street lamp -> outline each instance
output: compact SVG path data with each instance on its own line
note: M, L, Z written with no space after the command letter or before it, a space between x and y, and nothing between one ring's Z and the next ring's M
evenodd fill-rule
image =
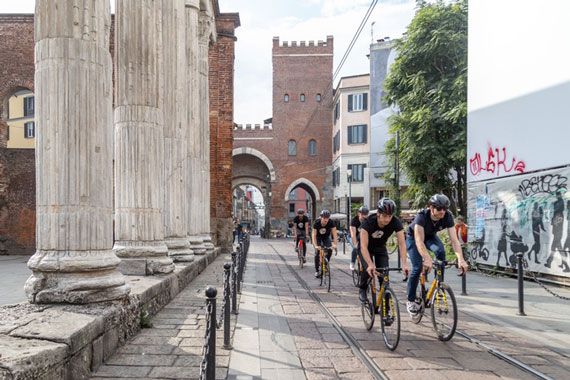
M351 193L352 173L352 169L347 169L347 173L349 189L348 203L347 222L347 226L350 226L351 214Z

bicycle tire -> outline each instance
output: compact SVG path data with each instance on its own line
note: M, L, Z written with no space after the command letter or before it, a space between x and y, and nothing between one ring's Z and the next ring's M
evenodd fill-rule
M325 272L327 288L327 292L330 292L331 286L331 270L329 261L325 258Z
M324 259L325 259L324 255L320 258L322 259L320 263L320 286L323 286L325 274L324 265Z
M483 260L487 261L489 257L489 252L487 248L483 248L481 251L480 256Z
M395 234L393 234L388 240L386 243L386 245L388 252L389 255L394 254L392 253L397 252L398 248L398 246L397 239ZM388 247L392 247L393 245L393 249Z
M381 329L384 341L386 346L389 350L393 351L397 348L400 338L401 325L399 305L396 295L390 287L386 287L382 298L381 315ZM388 313L388 304L389 306L390 313ZM391 324L387 324L390 320Z
M352 277L353 283L355 287L358 287L360 283L360 260L356 260L355 267L352 272Z
M367 330L371 330L373 328L375 320L376 298L376 293L372 286L372 282L369 282L366 302L362 303L361 301L361 313L364 324Z
M298 250L298 256L300 269L304 268L303 267L304 262L303 261L303 241L301 240L299 240L297 248Z
M432 297L431 313L433 326L440 341L449 341L454 335L456 330L458 317L457 312L457 306L454 294L451 288L447 284L441 283L434 293ZM440 306L436 297L444 295L447 292L447 303L442 307ZM443 321L442 320L444 316L448 315L450 309L448 303L451 303L451 310L453 314L451 323Z
M478 253L477 248L473 248L471 251L471 258L474 262L477 259L478 255Z

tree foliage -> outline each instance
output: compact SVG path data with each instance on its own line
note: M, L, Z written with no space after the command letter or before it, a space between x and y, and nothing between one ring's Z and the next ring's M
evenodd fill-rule
M399 158L401 167L410 182L408 194L415 206L424 206L430 195L442 191L457 200L459 208L465 210L466 132L467 114L467 0L457 0L450 2L438 1L434 3L418 2L418 9L403 38L396 43L398 55L385 82L386 98L389 104L397 107L400 111L390 119L390 130L393 135L398 131L400 138ZM388 143L387 150L394 160L395 144L393 139Z

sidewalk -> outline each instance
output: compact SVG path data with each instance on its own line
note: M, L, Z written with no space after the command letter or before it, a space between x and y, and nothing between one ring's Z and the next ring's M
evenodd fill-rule
M26 264L30 257L31 256L0 256L0 305L11 304L28 301L24 291L24 285L31 273Z

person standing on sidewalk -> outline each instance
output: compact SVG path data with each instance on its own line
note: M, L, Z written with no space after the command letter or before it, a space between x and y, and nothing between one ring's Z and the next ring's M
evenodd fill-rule
M377 208L377 213L366 218L362 224L360 235L360 252L366 271L363 272L359 286L359 298L361 302L365 302L367 297L367 292L368 278L378 274L376 268L389 267L389 262L388 253L386 245L387 240L394 232L396 233L403 271L405 276L408 276L409 269L407 259L407 254L403 226L401 222L398 218L393 216L396 208L395 204L390 198L382 198L378 201ZM384 279L379 276L380 283Z
M458 260L458 267L464 274L468 269L468 265L464 259L462 250L456 233L455 233L453 216L449 210L450 202L448 197L442 194L435 194L430 198L427 208L419 212L412 223L408 228L406 244L412 266L411 274L408 280L407 297L407 311L411 316L415 316L420 310L420 306L416 301L416 291L422 271L430 271L433 265L432 259L429 253L428 249L434 253L437 259L442 261L446 258L444 245L436 234L445 229L448 233L454 250Z
M353 272L359 248L359 242L361 227L362 222L364 222L368 216L369 212L369 208L363 206L358 209L357 215L351 220L350 227L350 234L353 245L351 256L350 269Z

